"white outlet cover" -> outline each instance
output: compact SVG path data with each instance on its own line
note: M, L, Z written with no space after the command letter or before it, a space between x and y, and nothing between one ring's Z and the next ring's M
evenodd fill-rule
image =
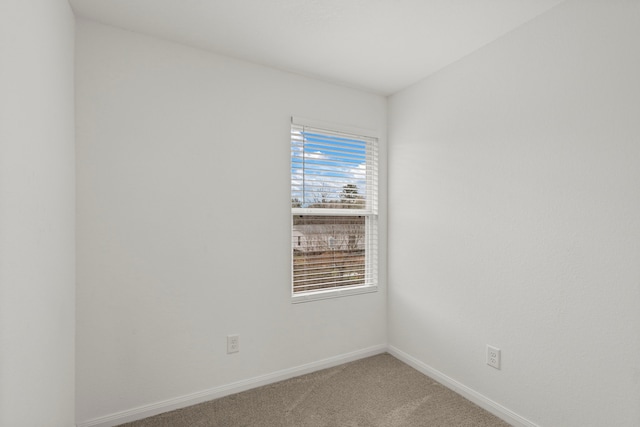
M501 349L488 345L487 346L487 357L486 364L497 369L501 369Z
M239 352L239 335L228 335L227 338L227 354L235 353Z

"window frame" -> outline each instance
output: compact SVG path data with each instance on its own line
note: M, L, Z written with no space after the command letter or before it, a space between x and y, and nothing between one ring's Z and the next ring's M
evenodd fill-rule
M378 205L379 189L378 185L379 163L378 155L380 139L378 133L374 131L350 126L346 126L298 117L291 117L290 134L290 151L293 147L292 136L295 127L308 127L315 131L322 132L323 130L329 134L339 133L355 139L361 138L367 140L367 149L371 148L374 154L371 160L367 160L367 169L371 168L373 175L371 183L367 185L366 194L366 207L362 209L296 208L290 205L290 260L291 274L289 284L292 303L299 303L376 292L378 291L379 275L379 243L380 237L378 233ZM365 243L365 269L369 282L361 285L349 286L338 286L331 288L294 292L294 219L295 215L320 216L365 216ZM290 165L290 184L293 188L293 155ZM293 201L293 191L290 197Z

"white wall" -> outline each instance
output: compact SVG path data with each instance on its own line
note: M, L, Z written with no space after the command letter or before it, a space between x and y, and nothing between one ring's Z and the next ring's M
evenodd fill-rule
M74 100L73 96L74 18L66 0L41 0L35 1L9 0L0 2L0 427L74 426L74 273Z
M381 255L381 292L294 305L290 301L290 168L289 123L292 115L377 130L385 137L386 98L304 78L80 19L77 23L77 244L78 250L77 419L79 423L221 386L313 362L386 344L385 250ZM227 334L240 334L241 350L237 355L226 355Z
M391 97L389 107L389 344L540 426L640 426L640 82L640 2L620 1L570 1L423 81ZM499 371L485 365L486 343L502 348L503 366Z

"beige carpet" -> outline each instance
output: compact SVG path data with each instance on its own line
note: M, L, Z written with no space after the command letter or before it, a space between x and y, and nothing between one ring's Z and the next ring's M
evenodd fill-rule
M504 422L467 400L388 354L382 354L211 401L122 425L128 427L254 427L366 427L465 426L473 427L509 426Z

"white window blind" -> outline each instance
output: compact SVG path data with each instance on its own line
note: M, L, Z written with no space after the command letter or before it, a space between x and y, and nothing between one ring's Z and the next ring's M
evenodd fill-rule
M294 118L291 128L291 202L292 224L292 294L297 296L377 287L377 221L378 143L376 138L296 123Z

